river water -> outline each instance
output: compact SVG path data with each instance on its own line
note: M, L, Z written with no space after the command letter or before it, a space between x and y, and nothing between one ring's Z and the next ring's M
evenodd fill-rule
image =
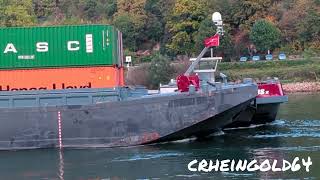
M0 152L0 179L9 180L32 179L64 179L68 180L105 179L222 179L320 179L320 94L312 95L290 95L289 99L289 103L282 105L278 116L278 120L271 124L254 128L231 130L216 135L206 140L187 140L179 142L169 143L157 145L128 148L106 149L76 150L65 150L61 152L57 150L45 150ZM202 159L211 160L241 159L250 161L255 159L260 162L266 159L279 161L286 160L292 162L295 157L304 158L310 157L313 163L309 172L302 168L296 172L289 171L283 172L262 172L258 171L252 172L244 171L246 172L190 172L188 169L188 163L195 159L201 161Z

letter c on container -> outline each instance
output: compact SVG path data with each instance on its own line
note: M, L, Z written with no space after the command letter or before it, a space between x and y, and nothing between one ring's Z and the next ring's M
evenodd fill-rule
M68 51L78 51L80 49L79 44L80 44L79 41L68 41L67 47L68 45Z

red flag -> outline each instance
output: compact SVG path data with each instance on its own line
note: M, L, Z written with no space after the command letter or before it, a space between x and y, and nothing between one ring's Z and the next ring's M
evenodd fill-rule
M210 48L210 47L219 46L220 44L220 38L219 34L217 34L209 38L205 39L204 43L205 47Z

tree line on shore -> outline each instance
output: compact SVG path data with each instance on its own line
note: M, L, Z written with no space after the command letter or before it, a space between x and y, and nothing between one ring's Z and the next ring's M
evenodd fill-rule
M319 53L320 47L320 0L202 0L84 0L0 0L0 26L10 27L21 26L47 25L104 23L114 25L123 32L124 44L127 55L136 55L136 52L149 50L146 55L152 54L152 49L157 49L160 53L172 58L193 56L199 53L203 47L203 39L215 33L215 28L211 20L211 14L218 10L223 16L225 27L225 35L222 39L220 47L214 50L218 55L222 55L227 59L236 59L243 55L265 54L269 50L276 52L282 51L290 54ZM138 61L150 61L152 56L144 56Z

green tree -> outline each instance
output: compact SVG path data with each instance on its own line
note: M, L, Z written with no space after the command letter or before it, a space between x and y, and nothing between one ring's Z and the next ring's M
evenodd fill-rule
M172 12L167 16L168 20L167 25L168 31L171 35L171 40L167 46L168 50L177 55L191 55L195 51L194 44L194 37L199 28L201 21L205 19L205 7L202 1L196 0L176 0Z
M57 8L55 10L55 18L57 21L62 23L67 22L74 22L74 20L76 24L82 23L80 24L87 23L93 23L110 22L112 17L117 10L116 0L61 0L57 1L55 0Z
M154 42L156 42L160 43L160 49L161 53L165 54L166 52L166 44L170 43L171 36L167 28L166 27L168 18L173 7L175 3L175 0L147 0L146 2L145 9L148 14L147 26L151 26L147 28L146 29L147 33ZM148 23L150 22L157 22L155 23Z
M152 89L154 89L158 88L160 83L168 83L174 72L174 70L172 66L171 67L170 62L167 57L164 56L159 54L156 54L153 58L148 74L149 74L149 79L148 77L149 85L150 83Z
M283 32L282 36L282 40L286 43L293 43L299 41L299 30L301 33L301 28L299 28L305 26L303 25L302 25L306 16L307 16L307 12L315 5L311 2L313 1L305 0L297 0L295 1L286 1L282 4L281 11L282 16L281 17L278 24L279 25L279 29Z
M133 51L135 51L138 49L137 36L139 36L139 33L142 28L138 26L137 25L136 23L129 14L120 14L122 15L117 15L114 19L113 23L116 27L120 29L120 30L123 34L123 41L124 47L129 49Z
M124 36L123 35L124 41L124 45L130 49L130 50L135 51L139 49L139 45L141 45L145 39L144 29L147 22L147 16L146 12L144 8L145 6L146 0L134 0L130 1L124 0L118 0L117 3L117 11L114 16L114 19L113 24L123 32Z
M147 41L151 41L158 42L160 41L163 35L164 30L164 26L160 20L154 15L152 14L148 14L147 22L144 27L144 35Z
M239 27L244 31L250 31L250 29L255 22L260 19L266 18L269 14L269 11L270 7L278 0L241 0L234 3L233 2L232 15L232 23Z
M56 7L56 1L54 0L33 0L33 9L36 16L38 20L43 21L47 20L53 13Z
M147 22L145 25L145 33L148 39L156 42L160 42L164 34L164 29L165 23L164 16L162 10L162 1L160 0L146 0L145 9L145 10L147 14Z
M81 5L82 5L83 14L88 20L93 21L94 21L100 18L101 14L100 13L102 12L99 12L99 8L100 6L99 1L93 0L83 0Z
M264 51L271 50L279 46L280 38L281 35L280 30L276 27L270 22L266 20L258 20L254 25L250 33L250 39L255 45L259 51Z
M117 7L116 0L81 0L78 2L80 3L76 5L78 10L80 10L80 12L76 14L80 15L81 18L90 22L96 23L101 21L101 20L106 18L110 18L113 16L117 9L115 8Z
M302 42L311 42L314 40L319 40L320 38L320 13L315 11L316 10L309 10L307 13L306 17L304 19L300 24L299 29L299 37Z
M117 0L117 9L118 7L117 13L129 13L135 15L145 15L144 6L145 8L146 0L134 0L130 1L124 0Z
M104 4L105 13L108 19L109 18L110 18L116 13L117 9L117 0L106 0L106 2Z
M71 20L72 22L75 20L77 20L73 23L75 23L78 21L79 24L81 18L80 18L82 13L82 9L80 9L79 5L83 3L80 2L80 0L72 0L74 1L66 0L56 0L56 8L54 11L53 17L52 20L58 23L62 23L66 21L68 21L67 22Z
M17 0L1 0L0 3L0 8L1 6L0 13L0 22L1 26L5 26L9 27L14 26L30 26L35 24L36 22L36 18L33 11L32 0L27 0L23 1Z
M281 3L282 6L281 11L281 17L278 24L279 29L283 32L282 35L282 48L288 49L288 52L292 52L296 54L302 53L304 51L308 50L309 48L314 49L320 49L319 20L320 5L319 0L297 0L293 1L289 0L284 0L286 1Z

